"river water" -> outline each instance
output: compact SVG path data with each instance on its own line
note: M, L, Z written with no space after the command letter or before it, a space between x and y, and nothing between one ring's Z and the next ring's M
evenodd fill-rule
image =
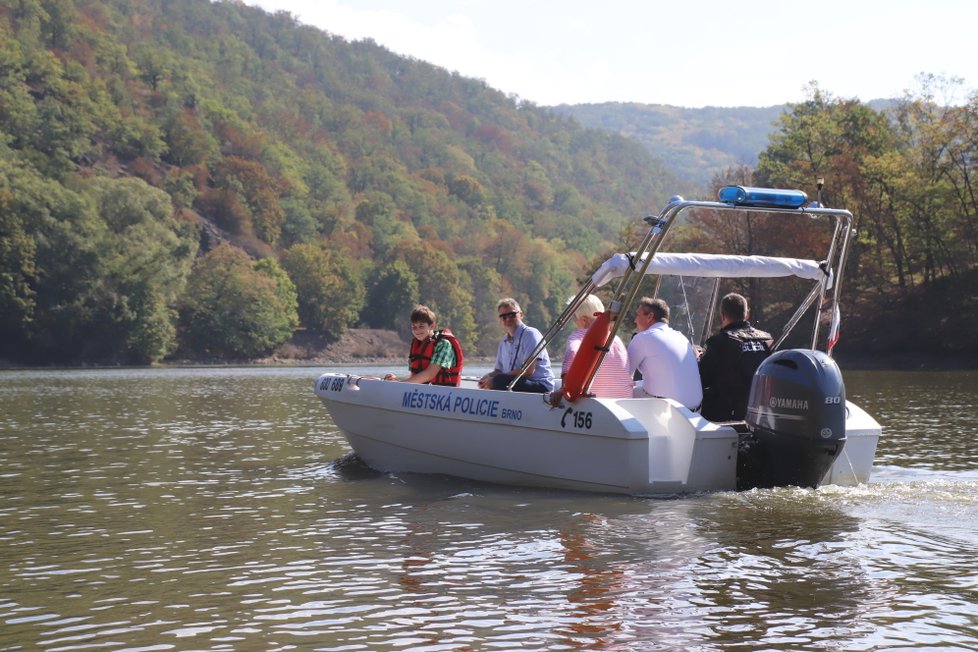
M720 493L675 499L644 499L499 487L440 477L378 475L357 462L311 389L322 368L195 368L0 372L0 650L740 650L978 650L978 372L847 372L847 395L879 419L885 428L871 482L863 486Z

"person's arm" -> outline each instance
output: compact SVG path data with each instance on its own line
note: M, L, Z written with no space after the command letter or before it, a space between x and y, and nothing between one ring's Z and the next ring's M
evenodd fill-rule
M442 369L441 365L429 364L429 366L418 373L404 380L403 382L424 384L432 381Z
M383 376L383 380L388 381L397 381L399 380L398 375L392 372L389 372ZM410 375L410 373L408 377L409 379ZM404 379L407 380L407 378Z
M640 366L641 360L639 356L638 345L636 342L636 337L633 337L626 348L629 372L632 377L634 377L636 371Z
M524 343L526 355L534 351L543 339L542 335L537 329L533 328L527 327L524 332L528 340ZM522 377L529 378L534 374L539 358L534 358L528 365L526 371ZM517 362L517 369L521 368L526 362L526 358Z
M494 369L482 377L478 382L478 386L483 389L490 389L492 378L502 372L503 348L505 347L501 341L497 348L496 360Z
M561 378L563 379L565 375L569 370L573 362L573 360L580 347L582 339L576 339L572 337L567 341L561 369Z
M699 369L702 387L707 388L712 386L716 375L719 362L720 352L720 343L714 336L706 340L706 346L698 361L698 365Z

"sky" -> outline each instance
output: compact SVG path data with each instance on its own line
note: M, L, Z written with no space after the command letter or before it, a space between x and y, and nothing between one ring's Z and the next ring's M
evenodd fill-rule
M870 2L866 0L725 0L244 0L269 12L287 11L303 23L352 41L369 38L393 52L426 61L468 77L481 79L495 89L541 106L584 103L629 102L695 107L769 106L804 100L811 81L832 97L866 101L920 92L920 73L964 82L937 86L936 99L951 104L963 103L978 86L978 1L948 0Z

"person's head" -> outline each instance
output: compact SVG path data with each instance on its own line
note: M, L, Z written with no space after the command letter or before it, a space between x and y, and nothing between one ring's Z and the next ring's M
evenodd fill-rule
M606 310L600 298L593 294L589 294L582 302L574 312L574 321L580 327L587 327L593 322L595 313L601 313Z
M411 325L412 335L420 341L424 341L434 333L435 327L437 322L435 312L426 306L422 305L416 305L412 311L410 319Z
M636 311L635 324L638 328L639 332L647 329L653 324L657 322L663 322L668 323L670 312L668 304L662 299L647 297L642 297L639 302Z
M512 298L505 298L497 301L497 314L500 321L504 328L512 334L521 323L522 311L518 302Z
M721 318L724 325L731 323L744 321L748 319L749 313L749 308L746 298L739 294L735 293L730 293L721 298L720 307Z

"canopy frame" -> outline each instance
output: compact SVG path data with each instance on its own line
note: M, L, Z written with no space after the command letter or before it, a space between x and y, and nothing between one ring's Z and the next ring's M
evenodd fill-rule
M536 358L570 320L587 295L618 277L608 309L611 317L609 334L599 354L599 360L609 348L637 295L643 278L648 274L705 277L716 278L712 301L715 307L719 279L794 276L814 281L813 288L799 306L775 344L776 350L817 300L819 308L811 331L810 348L823 351L831 357L838 331L842 279L852 232L853 216L848 210L824 208L818 202L792 209L778 207L737 205L707 201L688 201L675 196L658 214L643 218L650 228L634 253L615 254L593 273L546 332L507 387L510 391ZM683 212L693 209L709 209L721 214L753 212L800 216L833 222L833 231L827 255L823 261L761 256L733 256L703 253L658 253L664 238ZM828 337L820 340L823 322L830 323ZM598 364L583 385L589 388ZM553 401L559 401L560 394L555 391Z

